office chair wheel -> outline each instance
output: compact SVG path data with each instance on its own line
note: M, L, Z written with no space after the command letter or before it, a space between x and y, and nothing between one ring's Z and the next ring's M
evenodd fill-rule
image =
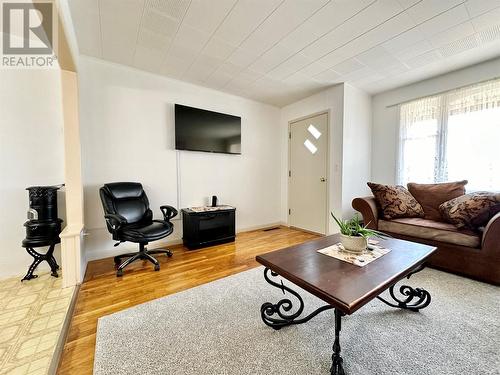
M123 269L118 269L116 273L117 278L118 277L122 277L123 275Z
M154 270L157 271L161 270L160 269L160 265L158 264L157 264L154 266Z
M171 258L173 255L172 251L168 250L166 254L168 258Z

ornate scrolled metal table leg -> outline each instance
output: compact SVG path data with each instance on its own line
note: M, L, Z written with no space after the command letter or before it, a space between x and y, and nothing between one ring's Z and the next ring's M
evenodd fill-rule
M428 306L431 302L431 296L429 292L422 288L413 288L407 285L403 285L399 287L399 294L402 296L397 296L394 290L396 286L394 283L389 289L389 293L392 298L396 303L390 302L383 298L379 296L376 298L390 306L396 308L407 309L411 311L417 312L422 309ZM420 267L409 274L406 278L408 279L414 274L421 271L424 267Z
M340 354L341 349L340 342L339 338L341 329L341 318L344 314L336 308L335 310L335 340L333 346L332 362L332 366L330 371L332 375L345 375L343 367L343 360Z
M298 300L299 306L295 312L291 313L293 306L292 300L285 298L274 304L270 302L264 303L261 307L261 318L266 325L276 330L278 330L286 326L304 323L308 321L320 313L320 312L334 308L332 305L326 305L319 308L303 318L299 318L304 309L304 302L298 293L285 285L272 280L269 276L269 272L273 278L279 275L268 268L265 268L264 273L264 279L271 285L281 290L285 295L285 291L293 295Z

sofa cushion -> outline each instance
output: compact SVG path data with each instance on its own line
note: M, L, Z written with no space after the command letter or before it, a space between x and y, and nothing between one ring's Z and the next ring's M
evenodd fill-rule
M468 183L467 179L462 181L444 183L430 184L407 183L407 186L409 191L422 206L425 214L425 219L440 221L444 221L439 210L439 206L443 203L447 201L465 194L465 185Z
M500 203L493 205L489 210L488 210L474 218L471 222L472 224L475 228L479 228L487 225L488 223L496 214L500 213Z
M481 239L480 235L472 231L466 230L459 230L454 225L447 223L434 221L421 218L401 218L392 220L379 220L378 229L383 232L388 232L407 236L436 241L475 248L480 248Z
M385 185L368 182L368 185L372 191L373 195L374 195L383 215L387 219L391 219L405 217L424 217L424 212L422 207L404 186L397 186Z
M500 203L500 193L482 192L475 192L452 199L440 205L440 210L441 214L446 221L454 225L458 228L465 228L474 229L487 224L487 222L478 221L482 215L489 214L490 209Z

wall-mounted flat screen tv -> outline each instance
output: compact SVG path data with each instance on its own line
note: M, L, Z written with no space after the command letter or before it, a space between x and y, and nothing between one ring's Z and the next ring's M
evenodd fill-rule
M180 150L201 151L218 153L241 154L241 118L236 116L175 104L175 149Z

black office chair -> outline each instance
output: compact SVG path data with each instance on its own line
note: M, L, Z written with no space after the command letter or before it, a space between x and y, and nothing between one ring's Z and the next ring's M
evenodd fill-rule
M114 240L119 241L115 246L126 241L139 243L139 252L119 255L114 258L117 269L116 276L122 276L124 268L136 260L147 260L153 263L156 272L161 268L158 261L151 254L165 254L170 258L173 253L169 250L148 250L144 247L151 241L159 240L173 233L173 224L169 221L179 213L175 208L167 205L159 207L164 215L164 220L153 220L152 212L149 207L149 201L141 184L133 182L117 182L106 184L100 188L100 196L104 210L107 227ZM122 258L127 258L122 262Z

